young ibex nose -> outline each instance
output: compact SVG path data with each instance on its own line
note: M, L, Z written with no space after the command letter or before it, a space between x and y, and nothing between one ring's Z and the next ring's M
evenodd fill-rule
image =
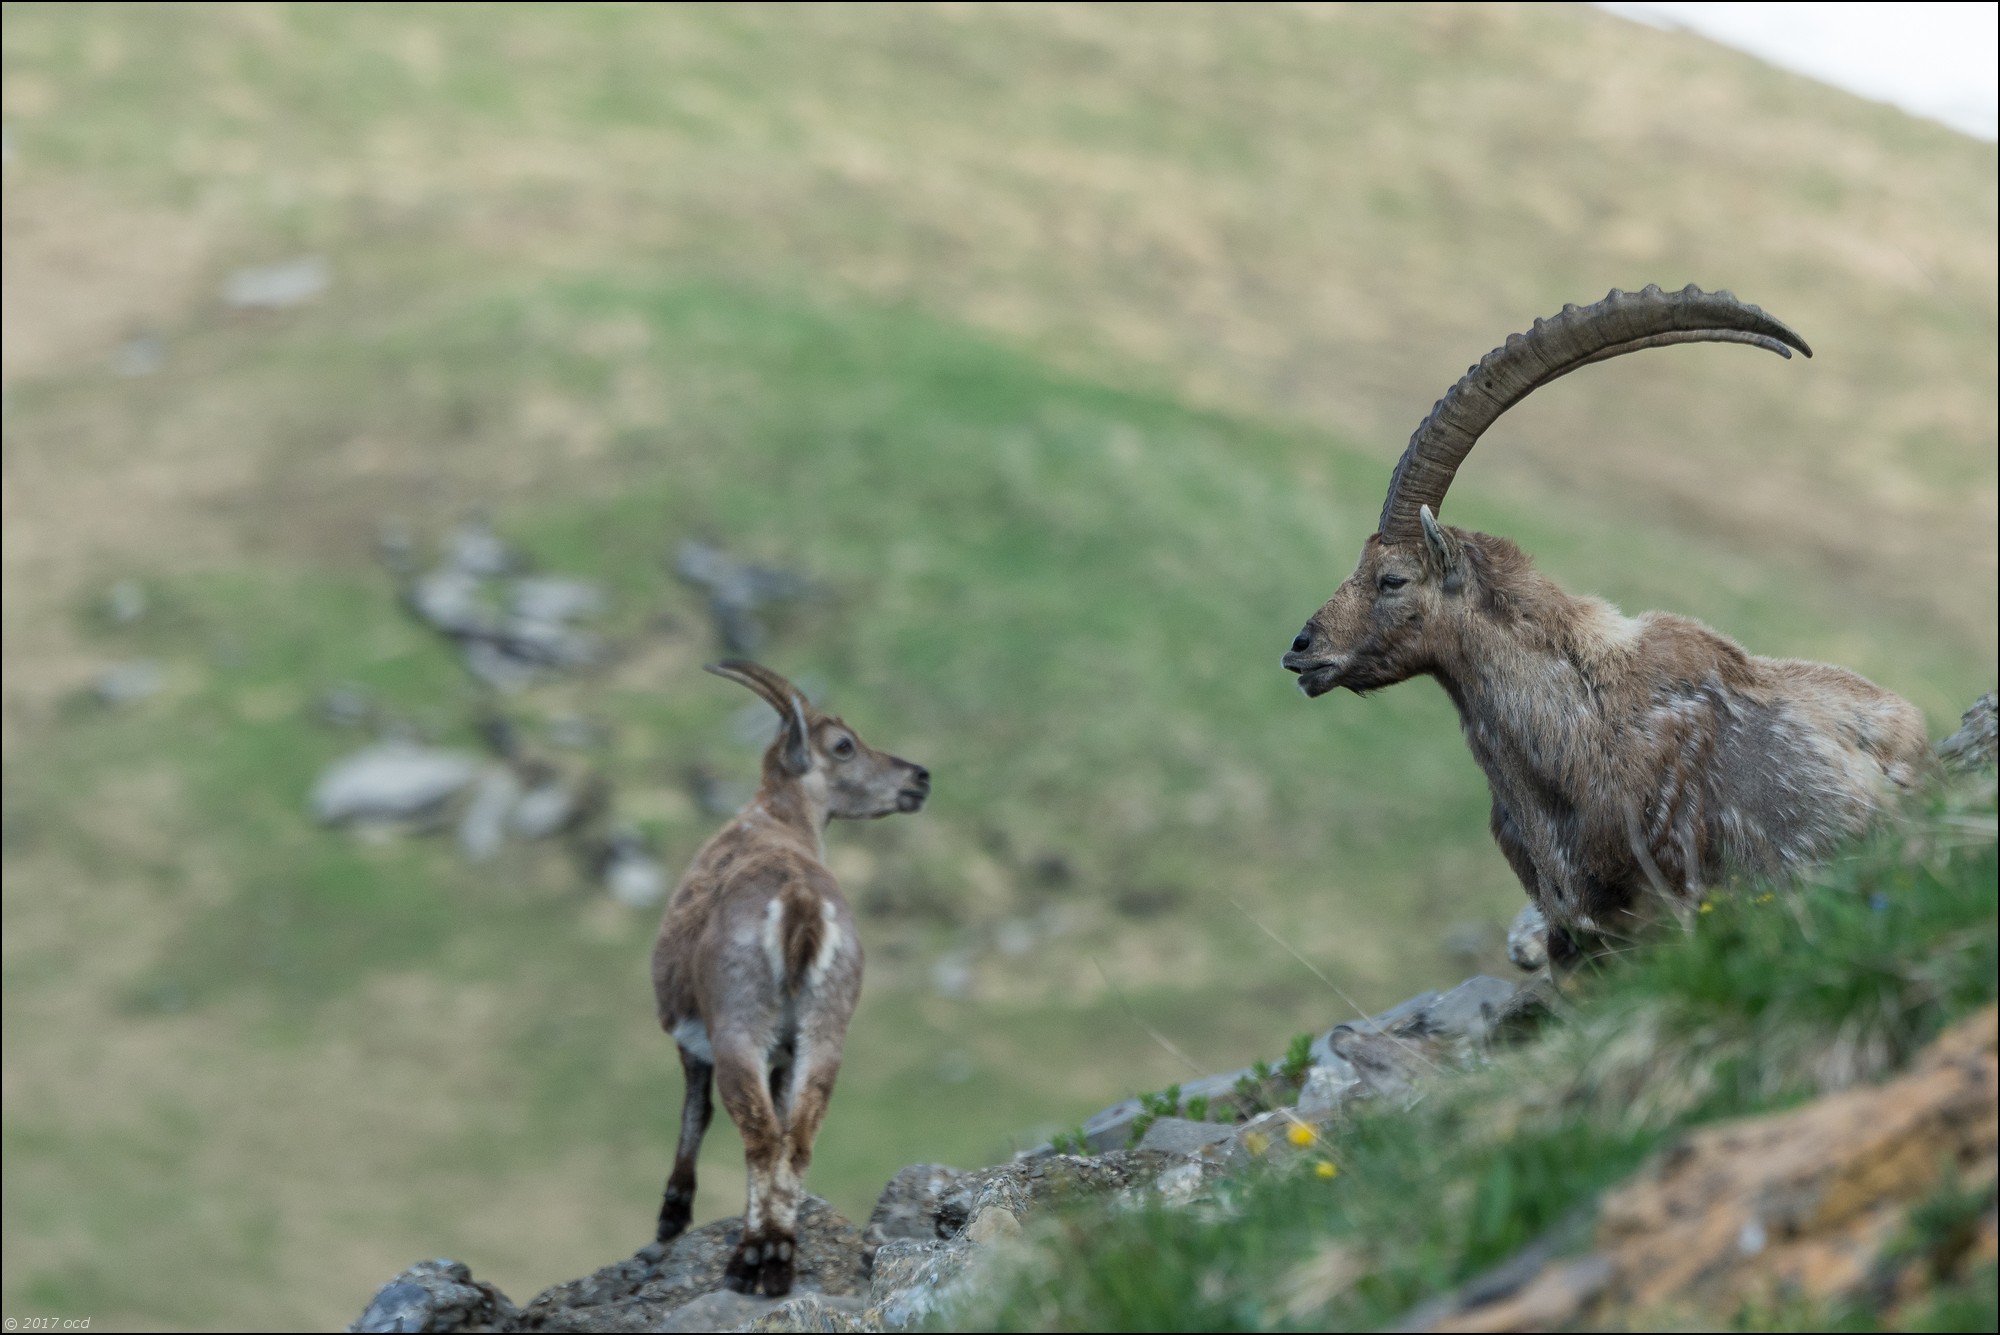
M1301 630L1292 643L1291 649L1295 653L1303 653L1310 647L1311 639L1309 630Z
M930 780L930 772L923 766L912 766L914 773L914 778L917 783L928 787Z

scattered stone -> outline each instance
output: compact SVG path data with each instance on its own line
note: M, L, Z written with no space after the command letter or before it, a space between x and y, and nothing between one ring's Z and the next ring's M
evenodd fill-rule
M461 658L464 665L474 677L502 692L511 693L531 685L539 675L537 667L514 656L499 642L486 638L470 638L463 644Z
M507 831L523 839L538 840L562 833L578 824L584 812L587 785L577 785L559 775L547 775L536 780L512 807L507 820Z
M651 907L664 899L668 890L666 869L651 853L638 833L629 829L615 832L609 840L599 876L611 896L620 903L635 909Z
M509 766L493 764L480 775L471 800L459 822L457 836L461 851L468 860L476 863L488 860L498 852L505 839L511 814L521 799L521 786Z
M1162 1172L1155 1183L1155 1189L1162 1203L1172 1208L1179 1208L1191 1203L1208 1181L1203 1163L1190 1161L1169 1168Z
M448 534L443 544L441 558L444 567L477 579L495 578L511 574L523 568L526 562L491 528L490 519L483 515L476 515L457 526Z
M1094 1152L1121 1150L1127 1145L1132 1124L1146 1112L1140 1100L1134 1097L1113 1105L1092 1116L1083 1124L1083 1136L1086 1147ZM1232 1094L1239 1080L1252 1074L1250 1067L1240 1070L1201 1078L1181 1083L1180 1098L1184 1105L1191 1099L1203 1097L1211 1099Z
M524 1330L521 1313L492 1285L473 1280L469 1268L457 1260L437 1259L417 1263L383 1286L349 1331L354 1332L518 1332Z
M320 697L317 708L320 718L330 725L343 728L361 728L369 724L375 715L372 704L360 687L348 684L328 688Z
M101 703L114 707L132 703L156 694L165 686L164 672L157 663L147 660L138 660L105 668L93 683L93 692Z
M558 623L599 614L604 608L605 600L601 587L591 581L557 576L532 576L515 580L509 592L510 609L514 616L530 621Z
M375 745L339 759L322 774L310 795L310 806L316 818L327 825L356 821L407 821L431 815L474 780L480 769L479 761L469 754L392 740Z
M547 720L546 735L550 744L557 747L576 750L592 749L602 744L606 739L605 730L587 719L577 715L559 715Z
M1523 971L1536 972L1549 964L1548 939L1548 924L1540 909L1531 901L1517 914L1507 933L1507 952L1510 960Z
M675 570L681 579L706 591L711 619L722 647L731 654L748 655L754 653L764 641L765 629L755 613L770 604L800 600L812 592L809 582L792 573L738 561L713 545L690 539L680 545L675 558Z
M483 584L479 576L456 568L444 567L420 577L408 586L406 599L412 611L419 619L445 635L488 637L500 632L500 620L485 598Z
M137 580L128 578L116 581L107 592L105 602L106 614L114 624L128 625L140 619L147 611L148 601L144 587Z
M960 1289L976 1249L971 1243L898 1238L883 1245L876 1254L867 1315L883 1330L910 1329L931 1318Z
M706 816L729 816L737 813L749 802L755 791L755 786L747 782L728 779L705 766L698 765L685 772L688 790L697 808Z
M1026 920L1015 918L1003 921L995 930L994 945L998 953L1007 958L1018 958L1026 955L1034 949L1037 940L1034 925Z
M164 368L166 353L164 342L156 335L144 332L121 343L113 352L110 361L112 373L123 378L137 378L155 374Z
M1295 1110L1300 1119L1311 1124L1319 1124L1330 1120L1361 1085L1361 1078L1350 1063L1335 1056L1326 1063L1313 1067L1308 1073L1300 1091Z
M964 1175L960 1170L937 1164L920 1163L907 1166L897 1172L881 1193L863 1232L863 1264L869 1274L879 1275L878 1256L890 1242L915 1240L931 1244L940 1238L938 1222L941 1202Z
M1155 918L1170 912L1180 905L1185 896L1179 889L1171 887L1145 887L1123 889L1112 900L1114 909L1125 916L1140 920Z
M274 310L294 307L317 297L330 285L331 267L323 256L307 256L267 265L241 268L229 274L224 286L223 301L231 308L242 310Z
M935 991L941 996L951 999L963 999L971 994L974 978L971 960L966 952L959 951L949 953L939 958L932 966L932 984Z
M1958 771L1970 771L1994 766L2000 754L2000 698L1988 692L1963 714L1960 728L1938 746L1938 754L1947 768Z
M1136 1148L1141 1151L1158 1151L1175 1155L1194 1154L1209 1145L1229 1139L1235 1130L1234 1125L1200 1121L1174 1117L1157 1118L1147 1127Z

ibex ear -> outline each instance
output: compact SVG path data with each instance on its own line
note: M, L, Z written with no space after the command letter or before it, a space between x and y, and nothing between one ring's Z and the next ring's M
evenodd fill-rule
M787 771L795 776L805 774L811 767L810 732L803 704L799 696L793 693L789 710L785 712L782 760Z
M1462 585L1462 552L1459 540L1440 525L1428 505L1422 505L1418 513L1424 541L1425 561L1432 574L1441 581L1446 592L1457 592Z

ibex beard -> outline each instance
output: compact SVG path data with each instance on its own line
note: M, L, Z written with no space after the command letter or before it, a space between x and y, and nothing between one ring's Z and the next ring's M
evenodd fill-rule
M1653 286L1539 321L1476 364L1419 425L1393 475L1376 532L1365 541L1356 569L1297 635L1281 662L1310 698L1344 687L1360 695L1422 675L1436 679L1456 705L1467 741L1490 786L1492 834L1530 897L1556 926L1618 937L1657 900L1688 907L1731 872L1780 872L1822 857L1922 778L1933 762L1921 714L1912 704L1840 666L1758 657L1693 619L1657 612L1628 619L1602 600L1563 593L1510 540L1444 525L1435 517L1458 466L1490 423L1540 385L1596 360L1678 342L1723 341L1812 355L1797 334L1756 307L1690 287L1670 295ZM1563 931L1550 934L1557 959L1574 947Z
M653 954L652 974L660 1024L678 1043L686 1084L678 1148L658 1219L657 1240L670 1242L689 1226L696 1187L696 1159L712 1114L711 1085L716 1087L744 1142L748 1183L742 1235L725 1270L725 1284L739 1292L787 1293L794 1279L801 1188L840 1065L845 1033L859 997L864 957L851 912L824 860L823 833L832 818L869 819L920 810L931 790L924 767L871 748L840 718L819 713L785 678L752 662L729 661L707 669L751 688L778 712L782 725L764 756L760 786L748 806L699 850L666 911Z

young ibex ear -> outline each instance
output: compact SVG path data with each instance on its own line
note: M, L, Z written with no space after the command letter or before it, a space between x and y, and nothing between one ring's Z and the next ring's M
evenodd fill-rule
M705 665L706 671L736 682L754 691L779 714L782 721L784 746L782 760L788 772L796 775L803 774L810 768L810 727L802 695L782 676L749 660L727 660Z
M1428 505L1422 505L1418 513L1424 542L1425 560L1432 573L1441 580L1444 590L1449 593L1456 593L1462 585L1462 553L1459 541L1439 524Z
M793 775L804 775L811 767L810 730L801 698L795 692L792 696L789 710L785 712L785 731L783 759L786 770Z

